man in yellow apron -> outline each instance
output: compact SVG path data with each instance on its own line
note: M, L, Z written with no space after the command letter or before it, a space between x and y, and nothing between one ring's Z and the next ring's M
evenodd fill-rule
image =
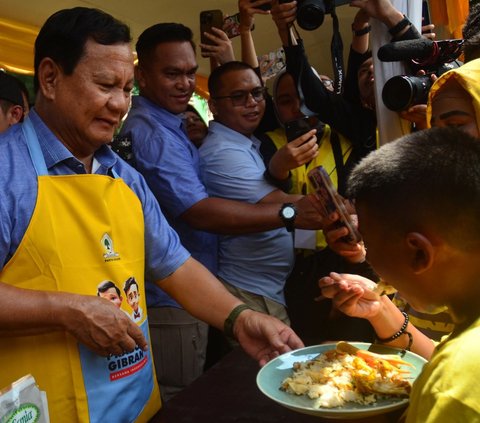
M133 81L133 60L128 27L97 9L75 8L58 12L49 18L38 35L35 47L35 84L37 91L35 107L24 124L13 126L0 139L0 189L2 196L0 207L0 359L0 388L28 373L33 375L41 389L47 391L51 422L146 422L161 408L148 338L148 319L144 312L133 320L130 306L124 298L119 306L97 295L98 285L107 280L122 288L134 279L139 309L145 310L144 276L155 281L194 315L219 328L224 327L236 336L246 351L262 364L280 352L303 345L290 328L273 318L249 310L225 290L221 284L182 247L176 234L168 225L142 177L122 161L106 146L128 108Z

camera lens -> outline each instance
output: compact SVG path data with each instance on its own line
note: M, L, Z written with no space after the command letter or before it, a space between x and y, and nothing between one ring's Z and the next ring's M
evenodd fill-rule
M406 110L413 105L426 103L428 98L428 93L432 85L431 79L429 75L417 76L411 76L401 75L390 78L385 84L382 91L382 98L384 103L387 108L393 111L401 111Z
M305 30L313 30L321 26L324 20L325 12L325 5L323 0L305 0L299 3L297 11L297 21L300 27Z

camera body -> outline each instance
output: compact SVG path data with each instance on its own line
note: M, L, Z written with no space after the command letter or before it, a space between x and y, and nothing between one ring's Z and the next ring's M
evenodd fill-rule
M315 30L323 24L325 14L331 14L331 13L335 7L350 3L350 0L297 0L297 21L300 27L305 30Z
M417 72L421 69L425 71L425 75L416 76L410 75L400 75L390 78L385 84L382 90L382 99L386 107L393 111L404 111L417 104L425 104L428 99L428 93L433 83L431 79L432 74L439 76L448 71L459 66L455 61L461 53L461 47L464 40L455 39L432 42L432 48L428 50L428 55L420 59L413 57L409 57L409 69L412 74ZM404 51L398 56L402 56L408 52Z
M314 30L321 26L324 20L325 14L330 14L334 8L334 7L350 3L350 0L297 0L297 21L300 27L305 30ZM269 3L259 6L259 9L266 10L271 10L272 5ZM279 0L279 4L288 3L294 0Z

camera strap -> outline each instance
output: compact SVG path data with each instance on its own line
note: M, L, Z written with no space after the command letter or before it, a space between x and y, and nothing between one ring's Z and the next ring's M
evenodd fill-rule
M343 47L343 43L341 35L339 28L339 22L338 17L336 14L335 5L332 5L332 9L331 14L333 26L333 32L331 44L331 55L333 72L335 73L335 93L342 94L343 90L344 74Z

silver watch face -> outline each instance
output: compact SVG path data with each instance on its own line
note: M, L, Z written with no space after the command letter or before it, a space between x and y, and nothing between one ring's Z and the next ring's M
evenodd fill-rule
M283 207L282 214L285 219L291 219L295 216L295 212L294 208L289 206L284 208Z

